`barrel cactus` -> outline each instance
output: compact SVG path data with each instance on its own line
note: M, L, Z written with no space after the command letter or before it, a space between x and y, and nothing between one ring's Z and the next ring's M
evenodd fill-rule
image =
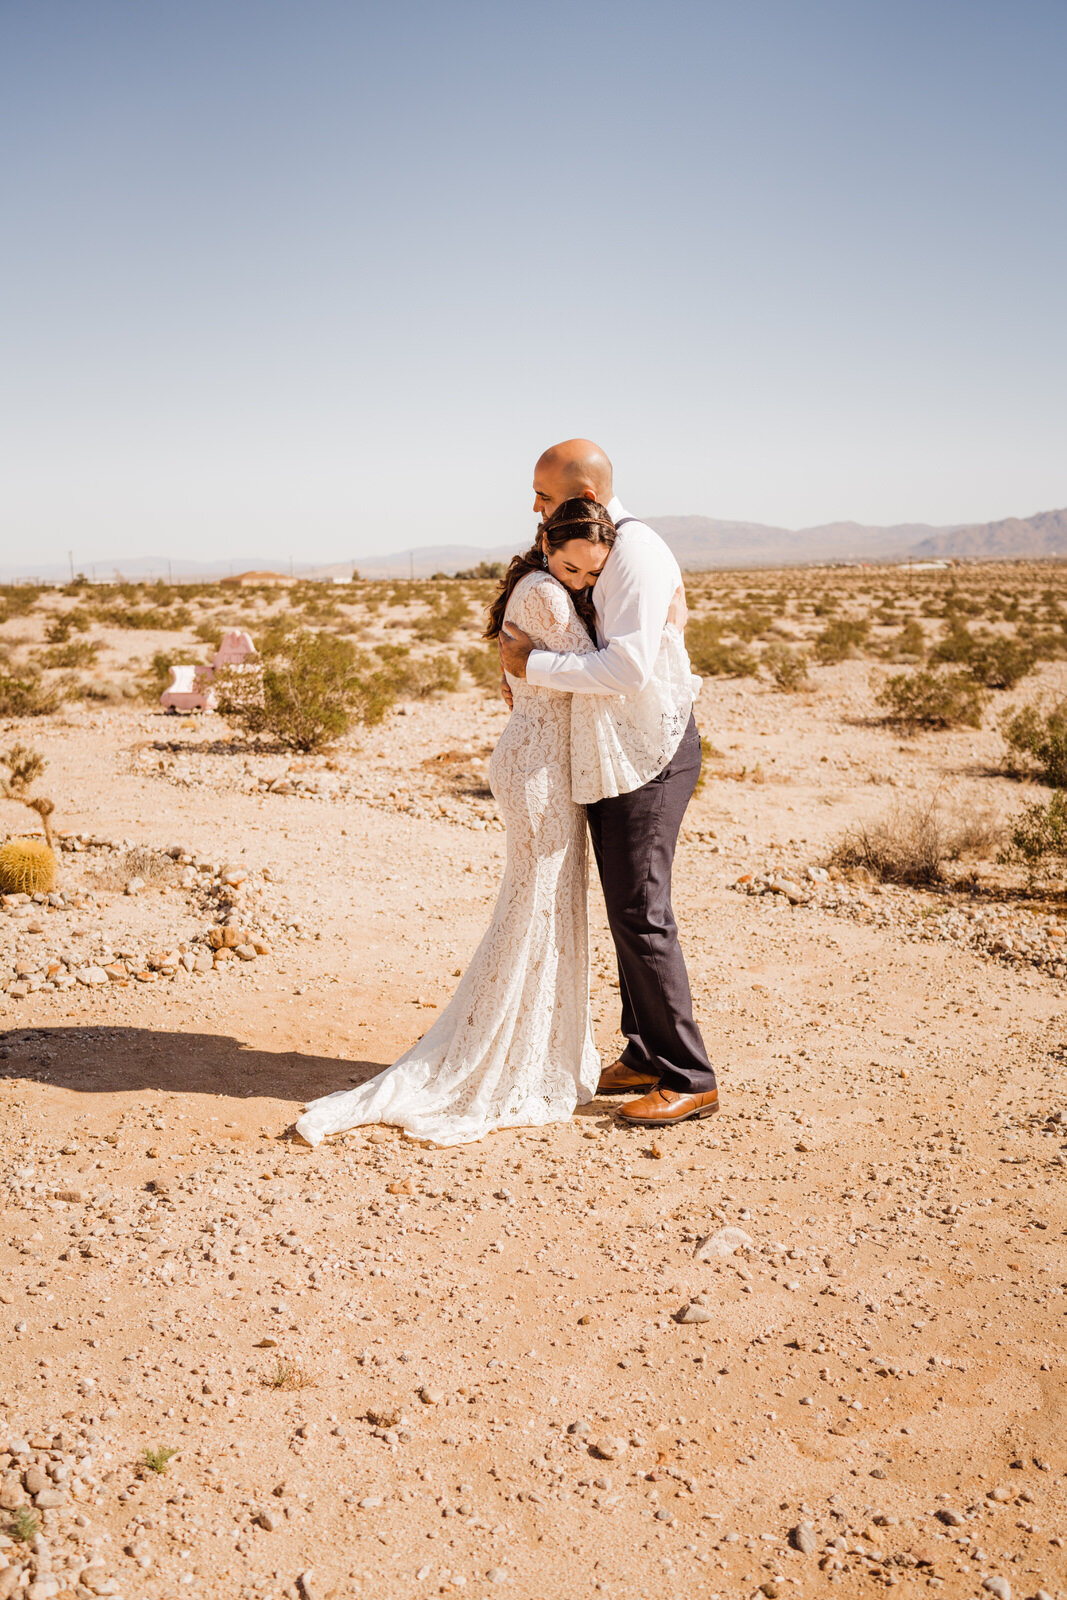
M56 856L45 840L37 838L9 839L0 849L0 891L8 893L47 893L55 887L58 865Z

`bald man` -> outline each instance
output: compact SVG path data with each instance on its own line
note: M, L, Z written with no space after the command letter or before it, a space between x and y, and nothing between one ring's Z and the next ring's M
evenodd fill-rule
M671 873L679 828L700 773L701 747L692 711L698 680L674 670L665 628L682 589L680 570L667 545L651 528L628 515L614 494L611 462L591 440L572 439L552 447L540 457L534 472L534 511L545 518L568 498L582 497L605 504L618 536L593 590L599 649L586 654L558 654L533 648L533 640L508 623L499 638L502 668L540 687L602 697L620 759L604 763L591 793L575 789L575 799L584 802L618 962L625 1047L619 1060L601 1074L600 1093L645 1092L619 1109L620 1119L640 1126L665 1126L710 1115L718 1109L717 1081L693 1015L690 987L671 904Z

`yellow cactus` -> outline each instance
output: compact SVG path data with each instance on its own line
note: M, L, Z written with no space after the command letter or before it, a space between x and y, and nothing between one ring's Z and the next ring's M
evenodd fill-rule
M0 849L0 891L8 893L46 893L53 889L56 881L58 865L56 856L45 840L37 838L9 839Z

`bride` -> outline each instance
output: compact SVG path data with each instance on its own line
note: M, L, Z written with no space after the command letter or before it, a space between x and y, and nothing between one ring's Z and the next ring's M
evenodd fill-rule
M424 1037L391 1066L358 1088L333 1093L310 1103L295 1128L308 1144L361 1124L388 1123L443 1146L474 1141L497 1128L565 1120L596 1092L600 1065L591 1034L587 913L587 842L585 809L571 800L571 695L509 677L514 710L490 759L489 782L507 825L506 867L491 923L451 1001ZM570 498L542 523L534 547L513 559L490 611L487 638L496 638L506 620L530 635L538 648L575 654L596 649L591 591L615 541L615 527L602 504Z

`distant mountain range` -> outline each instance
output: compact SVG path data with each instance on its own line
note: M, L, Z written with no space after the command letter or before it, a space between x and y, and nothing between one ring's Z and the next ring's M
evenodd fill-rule
M794 531L750 522L724 521L701 516L654 516L647 519L662 535L685 570L885 561L982 560L1067 557L1067 508L986 523L937 526L910 523L881 527L842 521ZM358 571L366 577L422 577L474 567L484 561L508 560L516 546L428 545L390 554L355 559ZM199 562L161 557L75 563L76 569L103 580L120 576L131 579L172 578L176 581L206 581L249 570L285 570L268 558L257 555L216 562ZM55 582L69 577L68 565L56 563L31 566L0 565L0 581L35 579ZM296 576L348 577L352 562L328 564L302 563L292 569Z

